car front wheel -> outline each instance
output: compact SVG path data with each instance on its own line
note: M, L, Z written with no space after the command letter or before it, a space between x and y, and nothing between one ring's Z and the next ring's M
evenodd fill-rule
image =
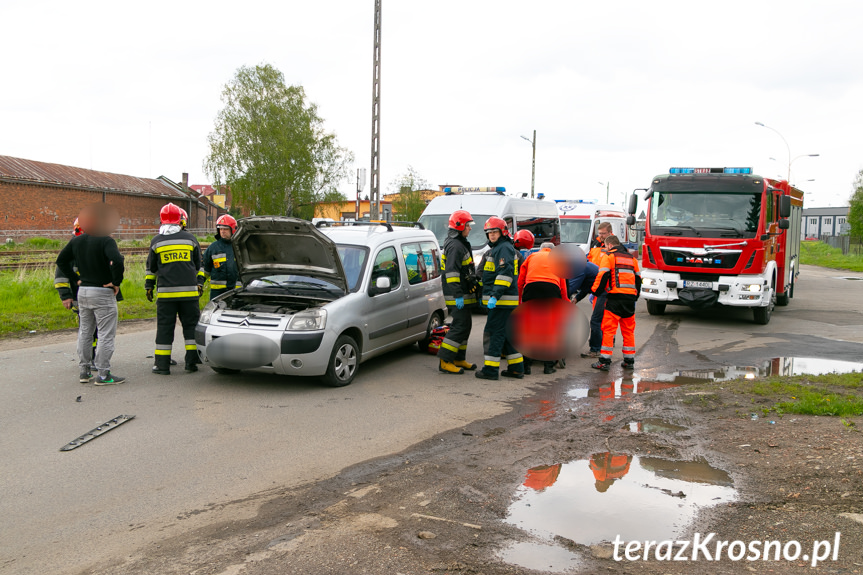
M358 347L354 339L347 335L343 335L338 338L335 344L329 361L326 373L323 377L323 381L328 385L334 387L339 387L349 385L353 380L356 374L359 363L359 352Z

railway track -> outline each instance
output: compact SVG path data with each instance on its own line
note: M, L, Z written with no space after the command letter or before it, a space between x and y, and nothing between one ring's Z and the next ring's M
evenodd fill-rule
M35 268L54 267L59 250L54 249L52 250L31 250L9 251L0 251L0 271L10 271L25 268ZM149 247L121 247L119 252L129 261L136 261L145 259L149 251ZM202 253L209 244L201 244Z

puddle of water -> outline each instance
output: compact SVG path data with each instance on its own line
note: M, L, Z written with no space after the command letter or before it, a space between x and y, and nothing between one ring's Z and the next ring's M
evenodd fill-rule
M845 276L841 276L836 278L837 279L850 280L854 280L859 281L863 280L863 277Z
M699 509L733 501L737 495L727 474L710 466L704 460L676 461L611 452L593 454L590 459L561 464L556 473L546 473L544 482L528 473L525 483L517 489L516 500L511 504L506 521L549 541L558 535L585 545L614 540L619 534L622 540L658 540L674 538L690 523ZM546 471L556 466L542 466Z
M498 557L506 563L517 565L529 569L546 572L563 573L582 566L582 561L580 556L557 545L527 542L515 542L499 552Z
M682 370L673 372L669 374L658 374L656 380L671 382L676 384L697 383L702 383L706 380L723 381L740 378L751 379L758 377L774 375L797 375L808 374L817 375L831 373L849 373L863 370L863 363L819 358L787 357L783 357L765 361L758 365L752 366L728 366L699 370Z
M673 424L664 420L656 418L648 418L641 421L632 421L622 428L633 433L671 433L686 430L686 427Z

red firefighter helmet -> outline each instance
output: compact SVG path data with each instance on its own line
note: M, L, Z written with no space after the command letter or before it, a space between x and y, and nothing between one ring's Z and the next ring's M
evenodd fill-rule
M484 227L484 231L487 233L492 230L498 229L504 237L509 237L509 231L505 221L499 217L493 216L486 221Z
M535 238L533 234L528 230L524 229L519 231L515 234L514 241L515 247L518 249L524 249L529 250L533 248L535 243Z
M75 236L78 236L82 234L82 229L79 222L79 218L76 217L73 224L73 232Z
M232 234L236 233L237 225L237 220L228 214L224 214L218 218L216 222L216 227L226 227L231 228Z
M172 203L169 203L160 210L160 220L162 224L180 224L183 216L182 210L176 205Z
M457 210L449 217L449 228L459 231L464 231L467 225L473 225L474 221L470 213L465 210Z

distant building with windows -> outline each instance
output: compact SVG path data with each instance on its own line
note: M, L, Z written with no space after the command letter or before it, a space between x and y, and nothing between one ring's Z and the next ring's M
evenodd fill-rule
M803 238L819 238L822 236L838 236L848 233L848 226L846 222L849 210L849 207L840 207L808 208L803 208Z

